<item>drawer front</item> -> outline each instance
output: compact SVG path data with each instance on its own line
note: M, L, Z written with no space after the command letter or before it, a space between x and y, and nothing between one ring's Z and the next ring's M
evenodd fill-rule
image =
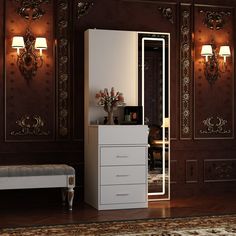
M101 150L101 166L118 165L145 165L147 156L147 147L101 147L100 152Z
M144 166L114 166L110 167L101 167L101 185L123 184L142 184L146 183L147 176L146 175L146 167Z
M114 204L135 203L146 202L147 200L146 184L142 184L140 185L126 185L106 186L101 186L101 204Z
M148 126L144 125L103 125L99 126L99 136L98 141L99 139L99 144L147 144L148 142Z

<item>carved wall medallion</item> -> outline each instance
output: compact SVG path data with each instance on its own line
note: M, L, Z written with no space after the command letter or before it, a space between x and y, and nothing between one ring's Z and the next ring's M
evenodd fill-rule
M180 75L181 81L181 138L191 138L191 107L190 103L191 85L191 34L190 26L191 28L190 15L190 9L184 9L182 12L181 36L181 45L180 50L181 50L180 54L181 60L180 71L181 77Z
M70 67L69 62L70 64L69 57L69 41L68 37L69 33L68 24L69 19L68 10L68 0L61 0L56 4L58 4L57 9L57 37L58 41L57 54L57 64L58 72L57 70L58 79L57 84L58 82L57 107L57 114L58 118L57 127L58 136L63 138L68 136L69 116L69 81Z
M236 181L236 160L234 159L227 159L223 158L225 159L217 159L209 160L211 159L204 160L204 182L216 182L221 181L219 182L226 181Z
M202 121L206 129L204 130L200 130L200 133L205 134L227 134L231 133L231 130L227 130L225 127L227 123L227 120L223 120L225 119L219 117L213 118L214 117L210 117Z
M79 19L83 16L87 14L89 10L93 5L93 2L85 2L79 1L77 5L77 18Z
M169 7L164 8L160 7L159 10L161 12L162 16L166 18L173 24L174 23L173 14L173 10Z
M209 29L214 30L219 30L223 28L226 22L225 21L224 16L232 15L231 14L231 12L227 11L226 12L222 11L216 11L200 10L200 14L201 13L205 14L204 21L203 19L203 24L207 26Z
M9 134L16 136L22 136L20 135L29 136L46 136L50 134L50 132L48 131L43 131L45 124L42 118L38 115L32 115L34 116L26 115L25 115L20 118L20 119L16 121L16 123L20 129L16 131L13 131Z
M49 2L49 0L15 0L18 4L19 2L19 6L17 9L17 13L22 17L27 20L33 20L40 19L45 13L45 11L41 8L41 4Z
M231 177L233 174L234 169L233 168L232 166L226 163L221 163L221 164L215 167L215 172L218 178L222 179L226 179Z

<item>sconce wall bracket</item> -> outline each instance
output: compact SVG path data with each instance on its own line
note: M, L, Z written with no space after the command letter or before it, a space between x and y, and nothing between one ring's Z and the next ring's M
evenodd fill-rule
M206 78L210 85L213 85L220 76L219 69L219 65L216 52L216 46L212 40L211 47L212 45L212 51L213 55L209 57L208 61L206 62L205 63L205 74Z
M31 31L28 29L26 29L26 34L25 32L24 38L25 48L21 50L19 55L17 57L17 64L22 75L26 80L28 82L35 76L38 68L42 67L43 63L43 61L42 57L37 55L35 52L34 43L35 45L35 38Z

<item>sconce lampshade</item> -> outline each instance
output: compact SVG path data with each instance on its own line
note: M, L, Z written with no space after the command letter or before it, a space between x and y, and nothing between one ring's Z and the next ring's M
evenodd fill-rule
M47 49L47 45L46 38L42 37L36 37L35 44L35 49L41 50L40 51L40 57L42 54L42 50L43 50Z
M204 56L212 56L213 55L212 46L210 45L204 45L202 46L201 55Z
M35 41L35 49L46 49L47 47L47 45L46 38L42 37L37 37Z
M230 51L230 47L228 46L221 46L220 48L219 55L222 56L229 57L231 55Z
M25 47L24 40L22 36L14 36L12 42L12 48L24 48Z
M221 46L220 48L219 55L223 57L224 59L224 63L226 63L226 57L229 57L231 55L230 51L230 47L228 46Z
M21 36L14 36L12 42L12 48L16 48L17 49L17 53L19 56L19 50L20 48L24 48L25 46L24 42L24 38Z

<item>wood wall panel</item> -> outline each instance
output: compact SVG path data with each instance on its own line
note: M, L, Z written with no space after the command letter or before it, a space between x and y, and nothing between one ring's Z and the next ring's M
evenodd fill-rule
M180 11L180 51L180 139L192 139L192 94L193 94L192 89L192 83L193 85L192 76L192 8L191 4L182 4Z
M4 88L4 68L4 51L5 53L4 45L4 41L2 40L4 37L2 31L0 31L0 38L1 36L0 43L0 113L3 114L4 114L4 93L5 95ZM3 29L4 29L4 9L5 9L4 5L4 1L0 1L0 28ZM0 130L0 143L4 138L4 120L4 116L2 115L0 115L0 123L2 128Z
M204 182L220 182L235 181L236 183L236 160L234 159L228 159L222 158L224 159L208 159L204 160Z
M197 183L198 181L198 173L199 175L198 168L198 160L186 160L186 172L185 170L186 176L186 183Z
M178 161L176 160L172 160L171 158L170 165L170 183L172 184L176 184L178 181L178 175L175 173L178 173Z
M218 7L195 6L195 59L194 68L195 94L194 98L195 106L195 139L228 138L234 138L234 69L233 63L234 51L234 37L233 28L234 16L232 8L226 8L222 9ZM219 75L217 80L210 84L206 78L204 66L205 60L200 54L202 45L207 44L211 44L213 39L216 48L217 60L219 64ZM231 57L227 57L227 67L224 73L222 66L223 58L219 56L219 48L223 45L229 45L231 50ZM219 18L218 23L216 17ZM208 27L212 26L212 29Z
M65 163L73 166L76 170L76 194L83 200L83 140L72 140L70 136L73 129L70 125L71 115L73 111L70 90L71 92L70 82L72 75L70 71L71 66L70 41L72 30L69 26L71 25L71 1L63 0L46 1L41 5L46 14L40 19L31 22L30 26L35 36L46 36L48 47L43 53L44 62L43 67L38 69L36 76L30 81L26 81L19 72L16 62L16 50L11 48L12 36L24 33L28 23L16 13L16 8L21 1L9 0L0 1L0 25L2 29L0 33L0 74L1 78L0 83L0 121L1 125L0 134L0 165L30 164ZM32 116L37 114L42 118L41 122L41 131L49 134L45 135L34 134L19 135L11 135L11 131L21 131L16 121L28 114L27 124L31 126L35 123ZM6 199L0 197L0 203ZM30 127L30 131L34 130Z
M171 52L170 61L171 64L170 69L171 90L172 95L170 97L172 107L171 111L172 115L171 123L172 123L171 137L176 139L177 135L176 124L178 121L177 111L178 107L178 102L175 98L178 93L176 89L178 84L175 70L177 62L173 59L178 56L177 45L177 33L176 29L177 21L177 17L176 13L177 5L175 2L166 3L155 1L138 1L122 0L118 1L112 0L108 1L105 0L93 1L93 5L89 9L87 13L78 19L76 16L77 12L73 15L76 22L75 28L74 49L74 62L75 60L74 71L75 76L74 85L75 97L74 101L75 113L75 138L81 139L83 137L80 131L83 127L83 117L80 116L83 114L83 83L84 71L83 52L84 30L91 28L121 30L141 31L152 32L169 32L171 36L170 39ZM172 13L171 16L171 20L163 14L159 8L170 8ZM78 9L76 4L75 4L73 8Z
M53 33L53 5L49 3L41 6L42 8L46 7L45 14L40 18L32 21L30 12L30 19L26 19L18 14L17 9L22 5L13 0L11 0L6 2L5 9L5 13L7 16L5 23L6 48L5 57L5 112L5 137L6 141L13 140L49 140L53 138L54 132L54 111L55 103L54 99L55 95L54 56ZM11 45L13 36L26 36L28 30L32 33L32 37L46 37L48 46L47 50L44 50L43 55L43 63L42 67L37 69L35 76L27 79L21 75L18 65L16 49L13 49ZM30 70L32 66L28 66L27 69ZM34 53L38 54L38 50Z
M199 134L199 130L203 130L202 121L208 113L220 110L228 122L226 128L232 130L232 133L224 138L233 137L234 127L232 116L234 112L233 108L234 100L233 90L235 86L233 82L235 64L233 60L234 45L232 35L235 35L234 14L236 2L232 0L209 0L209 4L222 4L217 9L230 9L232 15L228 16L226 36L230 36L229 40L232 44L232 56L229 62L230 76L218 81L213 89L214 93L208 88L200 85L198 76L202 76L201 67L199 63L202 59L199 54L200 41L198 37L204 38L211 35L201 22L202 16L197 10L203 7L194 4L205 3L205 0L187 0L182 2L175 0L166 1L152 0L93 0L83 1L55 0L43 5L48 15L47 22L42 23L46 35L50 38L48 50L45 52L47 64L28 86L18 73L16 66L9 63L14 51L10 48L13 22L10 21L14 14L13 0L1 0L0 5L0 27L5 30L0 31L0 92L0 125L0 165L12 164L66 163L76 168L76 192L80 196L79 200L83 200L83 179L84 157L83 151L84 127L84 39L84 31L89 28L96 28L120 30L167 32L171 35L170 73L171 91L171 198L206 193L233 191L235 187L235 182L224 177L222 182L218 182L219 178L212 174L216 163L221 163L221 169L226 164L235 171L236 144L235 139L213 139L222 135ZM191 45L191 59L189 48L187 52L190 62L189 73L190 77L188 106L190 113L188 123L191 131L186 136L183 132L183 107L184 89L182 65L184 57L180 48L184 46L181 28L183 24L183 12L186 8L191 14L189 24L188 41ZM39 110L45 123L45 131L50 130L50 135L43 137L12 137L9 132L17 128L15 121L25 113L34 114ZM208 9L216 9L216 6L204 6ZM12 19L18 25L19 17ZM94 3L82 6L78 3L90 3ZM232 171L230 179L236 178ZM0 202L7 200L0 197ZM201 25L201 33L197 30ZM5 128L5 113L7 116ZM12 77L11 71L16 74ZM165 9L169 14L165 15ZM28 140L32 140L29 146ZM223 159L216 162L215 159ZM6 104L6 114L4 110ZM28 101L31 105L27 106Z
M171 82L171 140L171 195L172 197L188 194L200 194L206 190L210 193L209 185L204 182L204 158L215 158L220 153L234 159L236 152L234 148L234 140L218 140L212 139L201 141L194 138L196 127L194 122L199 122L198 112L194 112L197 107L195 96L196 77L194 77L195 73L199 73L195 60L197 51L195 43L196 38L195 31L196 22L200 22L199 17L195 12L197 1L177 1L168 2L162 1L129 0L111 1L102 0L98 1L94 0L93 5L89 8L88 12L78 19L75 17L75 24L74 59L76 66L74 66L74 73L78 78L74 80L75 96L75 121L79 121L74 125L75 129L75 137L82 138L81 130L82 126L82 119L80 115L83 113L83 90L81 89L83 86L83 35L85 30L89 28L97 28L117 30L152 31L169 32L171 36L171 64L170 68ZM171 17L166 16L159 9L171 9ZM215 100L208 96L205 100L209 103L215 104ZM227 185L219 185L219 190L227 189ZM234 86L231 82L229 86L231 91ZM235 27L231 25L231 33ZM232 92L231 94L231 102L233 101ZM224 3L228 5L228 1ZM215 6L207 6L210 8Z
M56 37L57 41L56 54L57 55L56 59L57 71L56 69L57 87L57 112L56 117L57 115L56 124L57 130L56 135L57 139L67 139L71 136L71 132L70 127L72 117L71 113L72 113L70 101L71 99L71 66L70 61L71 63L70 46L71 46L70 42L71 38L69 25L71 25L70 6L70 1L64 0L58 0L55 7L56 11L55 15L56 21Z

